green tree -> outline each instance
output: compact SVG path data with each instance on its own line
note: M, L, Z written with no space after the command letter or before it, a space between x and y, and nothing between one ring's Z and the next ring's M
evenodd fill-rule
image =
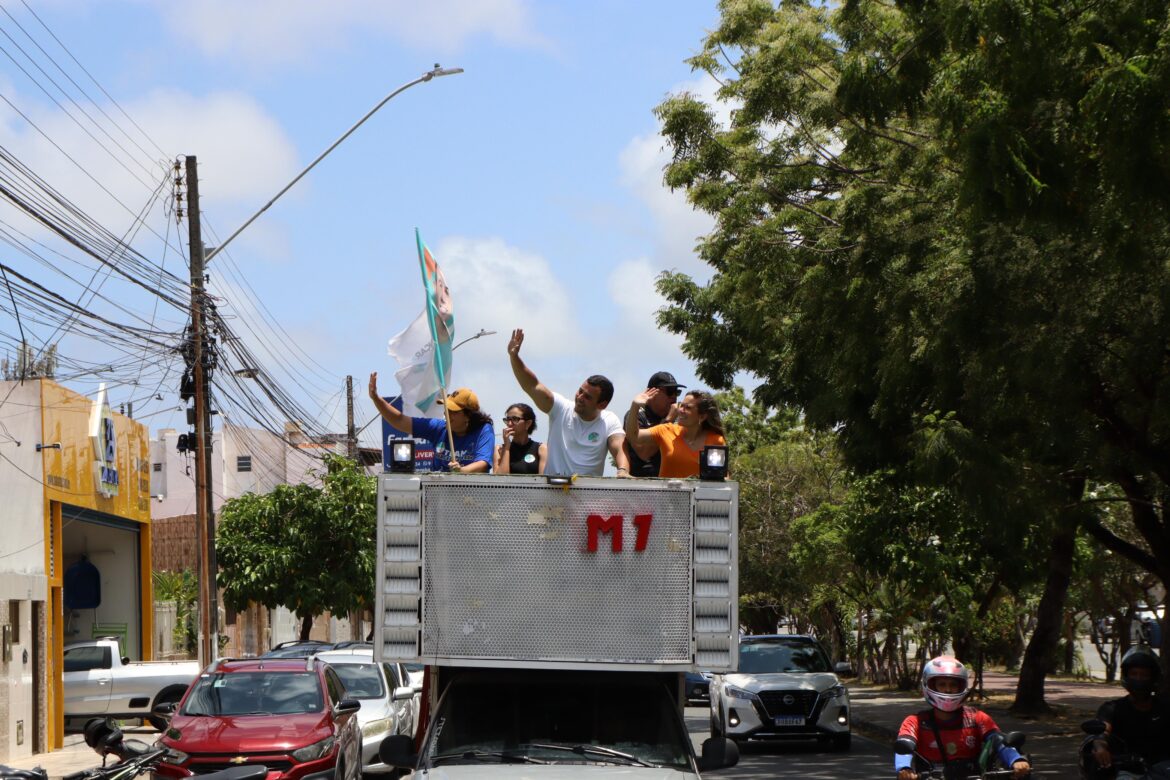
M795 522L793 554L801 578L838 592L840 603L850 606L857 616L858 669L878 680L911 685L925 659L949 643L960 657L973 660L992 635L994 609L1006 596L1021 589L1035 573L1025 562L1035 554L1025 541L994 535L947 490L904 483L892 473L872 474L853 482L842 501L824 505ZM911 641L919 648L913 664L905 653Z
M172 632L172 638L176 646L191 654L195 653L197 630L195 624L197 616L198 582L194 572L188 568L178 571L152 571L152 578L156 600L174 602L176 606L176 622Z
M843 645L843 634L833 608L812 598L811 583L796 575L791 557L793 541L791 531L793 521L826 502L837 500L844 494L847 475L836 452L832 437L797 430L787 433L781 441L762 446L732 462L733 476L740 485L739 564L740 620L752 632L772 633L781 617L795 619L805 626L815 626L822 635L834 637L834 644Z
M332 454L326 458L321 488L305 484L279 486L265 495L247 494L223 503L216 535L219 586L224 589L225 602L235 609L244 609L252 602L271 608L287 606L301 619L300 639L307 639L314 617L326 611L344 614L372 605L375 570L376 500L376 478L365 475L356 463Z
M1170 38L1166 3L1149 0L944 0L940 2L855 0L829 5L793 0L724 0L720 23L690 62L720 80L718 99L734 107L728 125L692 94L670 97L657 110L674 157L665 180L717 219L698 251L715 272L705 286L677 273L663 275L659 287L670 302L659 321L684 337L702 379L725 388L744 370L765 380L755 395L769 406L801 409L810 428L836 431L846 462L859 471L914 468L923 483L944 487L983 523L1005 536L1022 535L1023 505L1038 505L1034 534L1048 540L1050 564L1017 691L1019 709L1042 708L1044 675L1060 635L1078 528L1162 578L1170 578L1170 530L1164 510L1170 477L1170 262ZM1115 535L1082 501L1088 479L1118 484L1127 500L1133 535Z
M787 438L792 431L800 427L798 414L791 410L773 411L756 399L748 397L743 388L736 386L729 390L715 394L724 426L730 454L733 459L765 446L778 443Z

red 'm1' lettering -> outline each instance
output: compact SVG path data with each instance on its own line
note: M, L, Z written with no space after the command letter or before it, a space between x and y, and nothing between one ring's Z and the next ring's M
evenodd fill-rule
M639 514L634 517L633 522L637 529L635 545L635 551L638 552L644 551L647 545L650 528L653 518L653 514Z
M611 533L611 549L613 553L620 553L622 549L622 533L623 517L619 515L612 515L607 520L596 514L592 514L587 517L588 540L586 549L590 552L598 552L598 538L600 533Z

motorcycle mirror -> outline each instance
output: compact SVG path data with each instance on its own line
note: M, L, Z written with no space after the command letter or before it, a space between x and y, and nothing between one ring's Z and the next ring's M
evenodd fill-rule
M739 760L738 746L730 739L719 737L714 737L703 740L702 749L700 761L700 769L704 771L713 770L735 766Z
M895 753L903 755L910 755L914 754L916 747L916 741L906 737L898 737L894 743L894 749Z
M1106 725L1104 721L1100 719L1092 719L1084 721L1081 725L1081 729L1086 733L1092 735L1101 734L1106 731Z
M392 735L385 738L381 743L379 749L379 756L384 764L388 766L413 769L418 759L418 755L414 753L414 740L406 735Z
M117 739L121 739L121 733L116 723L111 718L95 718L88 721L84 729L84 738L87 745L101 755L103 746L108 744L109 737L117 734Z
M1008 746L1017 749L1017 750L1023 746L1026 740L1026 734L1019 731L1013 731L1006 734L1004 742Z

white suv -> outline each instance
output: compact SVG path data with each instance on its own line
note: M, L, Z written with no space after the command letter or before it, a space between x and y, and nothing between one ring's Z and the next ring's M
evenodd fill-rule
M737 741L762 740L816 739L842 751L848 750L851 744L849 695L836 674L850 674L849 664L841 663L834 668L821 645L812 637L795 635L740 636L738 672L714 676L710 689L712 736L725 736Z

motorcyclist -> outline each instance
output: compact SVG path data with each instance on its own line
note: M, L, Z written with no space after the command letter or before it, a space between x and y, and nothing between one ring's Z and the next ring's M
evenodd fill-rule
M1114 754L1123 752L1141 757L1153 773L1170 775L1170 706L1155 694L1161 673L1158 658L1147 648L1138 646L1128 651L1122 659L1121 667L1122 683L1127 692L1127 696L1103 703L1097 713L1097 719L1104 722L1104 733L1090 736L1083 747L1082 755L1089 777L1129 777L1133 776L1114 767Z
M924 697L931 708L908 716L899 729L898 738L910 738L917 744L916 751L937 767L941 766L945 777L965 778L972 774L979 774L978 760L985 747L994 748L996 740L988 741L1000 732L993 719L987 713L962 704L970 692L968 671L962 663L950 656L939 656L927 662L922 672L921 686ZM1000 744L997 753L1003 766L1012 768L1012 778L1027 778L1032 771L1029 762L1012 747ZM915 780L919 777L913 756L896 754L894 764L898 780Z

